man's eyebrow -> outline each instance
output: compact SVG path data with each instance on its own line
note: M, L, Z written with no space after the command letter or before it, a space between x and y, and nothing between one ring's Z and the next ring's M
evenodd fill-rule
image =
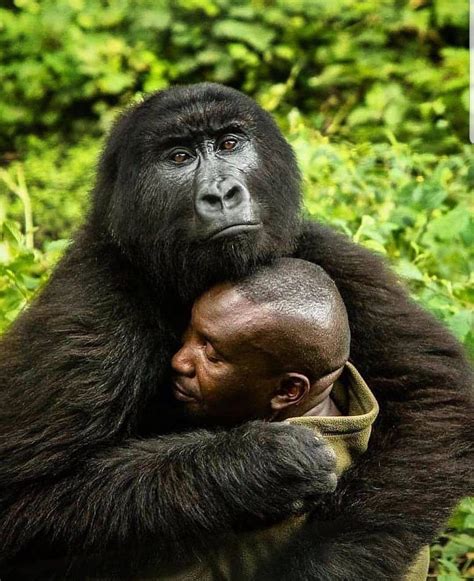
M201 336L208 342L211 344L215 352L222 357L225 358L227 357L225 353L220 349L219 344L220 346L220 341L215 337L214 337L206 332L200 332Z
M200 332L200 335L207 341L208 341L213 344L219 344L219 340L218 338L214 336L206 330L204 330Z
M213 346L216 345L222 345L222 341L215 335L206 328L203 328L199 333L206 341L210 342Z

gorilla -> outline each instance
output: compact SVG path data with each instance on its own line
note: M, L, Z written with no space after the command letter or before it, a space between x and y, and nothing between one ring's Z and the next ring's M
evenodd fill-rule
M262 569L259 579L345 581L400 579L420 548L431 541L459 498L470 492L468 473L473 449L471 372L459 344L432 316L413 303L380 258L327 227L301 218L300 177L292 150L269 115L250 98L231 88L205 83L157 92L125 112L114 126L100 160L91 211L45 288L2 338L0 348L1 423L0 512L2 579L96 577L107 552L114 551L119 577L138 554L133 570L139 577L139 564L151 550L163 558L201 547L229 531L269 525L310 505L311 515L297 540ZM304 428L256 421L228 430L182 429L173 414L168 373L171 356L177 349L194 300L204 289L222 280L235 280L280 256L294 256L319 264L335 281L348 309L352 336L351 357L377 397L381 410L367 453L340 480L334 492L320 468L326 447Z

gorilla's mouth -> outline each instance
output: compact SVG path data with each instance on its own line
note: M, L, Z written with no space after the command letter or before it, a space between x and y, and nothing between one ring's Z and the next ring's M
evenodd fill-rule
M259 230L262 226L262 222L247 222L249 223L232 224L224 227L212 233L207 239L213 240L233 236L251 231Z

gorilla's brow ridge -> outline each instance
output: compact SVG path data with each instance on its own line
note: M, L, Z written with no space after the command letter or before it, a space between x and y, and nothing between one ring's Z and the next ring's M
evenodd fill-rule
M155 142L158 146L165 147L179 144L185 142L198 140L208 135L217 136L230 132L237 132L241 134L247 135L248 124L241 120L233 120L221 123L208 123L204 130L202 127L196 128L184 123L180 125L174 125L173 130L165 132L161 126L154 132Z

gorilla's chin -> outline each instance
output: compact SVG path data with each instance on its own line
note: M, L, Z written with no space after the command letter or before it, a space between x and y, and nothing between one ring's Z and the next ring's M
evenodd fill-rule
M270 262L274 259L286 252L290 253L294 246L294 238L287 236L283 242L281 235L271 235L263 228L238 232L233 235L224 236L202 242L191 242L172 249L168 248L166 255L157 257L161 266L161 275L163 275L163 264L167 263L166 274L169 286L171 273L180 273L174 285L174 291L183 303L191 303L208 288L220 282L237 280L249 274L259 266Z
M274 254L273 250L258 242L257 237L248 233L242 233L237 235L210 240L206 243L192 248L187 256L188 266L183 272L187 273L187 284L183 287L181 278L181 285L178 291L184 302L192 301L209 287L225 280L236 280L253 271L258 265L266 263L272 259Z

